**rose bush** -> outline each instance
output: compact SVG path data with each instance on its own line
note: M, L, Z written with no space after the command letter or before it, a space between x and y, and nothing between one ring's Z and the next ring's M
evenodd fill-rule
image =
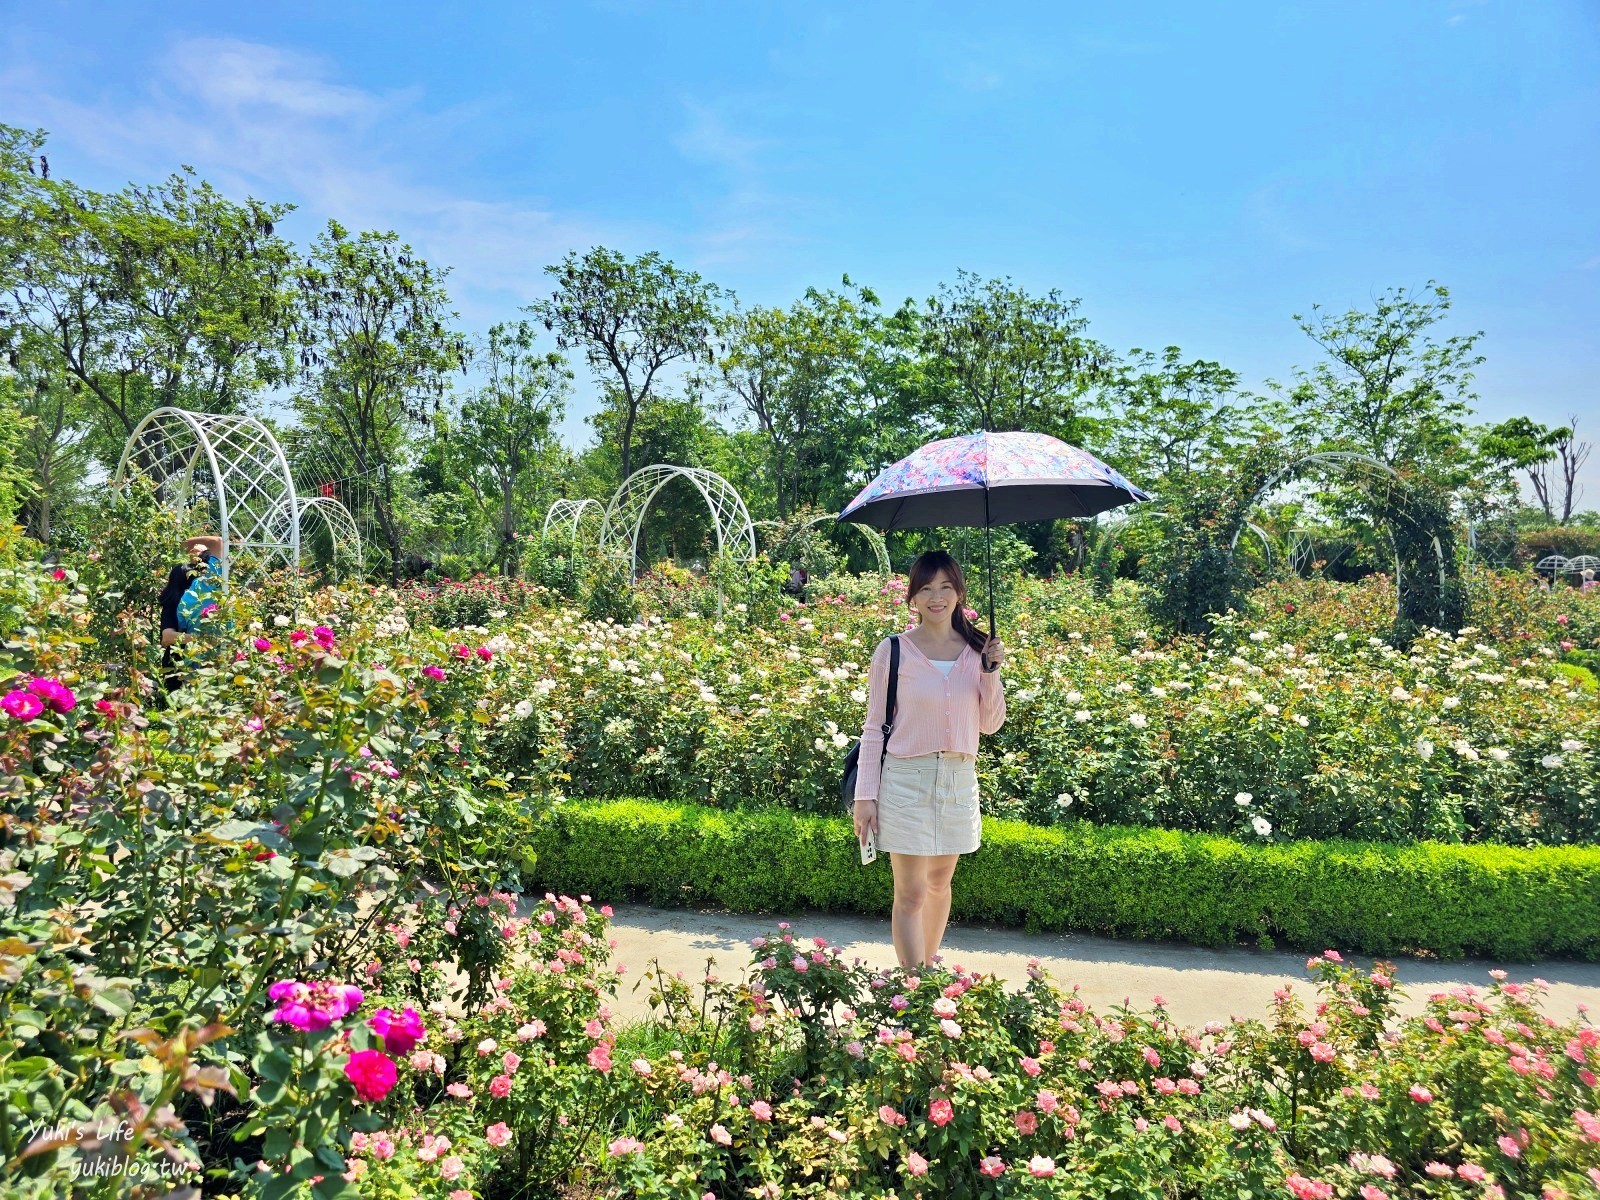
M1594 1037L1588 1025L1545 1022L1526 987L1444 997L1418 1022L1387 1020L1385 985L1321 962L1322 1008L1202 1034L1173 1029L1161 1010L1093 1015L1039 977L1017 992L959 970L882 974L779 929L740 982L655 980L659 1019L619 1029L604 914L580 899L519 900L528 834L563 794L699 796L716 802L830 806L838 759L860 722L865 662L877 637L904 624L896 586L827 586L765 618L755 600L673 620L587 620L534 588L429 593L351 586L300 596L286 579L222 597L214 630L186 655L184 685L158 705L154 639L117 558L44 567L7 554L0 568L0 1157L15 1195L193 1184L279 1196L504 1194L580 1181L634 1195L1100 1194L1107 1180L1134 1197L1173 1177L1184 1194L1550 1195L1583 1193L1595 1164ZM1595 698L1555 668L1564 642L1591 637L1591 597L1503 615L1495 633L1426 638L1405 651L1369 640L1356 592L1228 621L1208 643L1155 641L1123 593L1098 606L1076 582L1021 586L1008 624L1010 720L982 765L991 809L1044 822L1089 817L1214 829L1259 842L1332 830L1375 837L1544 842L1594 840Z

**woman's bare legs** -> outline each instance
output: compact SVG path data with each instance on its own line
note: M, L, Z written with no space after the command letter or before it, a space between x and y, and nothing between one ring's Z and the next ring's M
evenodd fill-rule
M951 883L960 855L950 854L929 857L926 878L926 894L923 907L924 963L930 963L938 953L945 932L951 905Z
M943 936L950 905L950 883L959 855L928 856L891 853L894 884L894 899L891 931L896 953L902 968L926 965L937 951Z

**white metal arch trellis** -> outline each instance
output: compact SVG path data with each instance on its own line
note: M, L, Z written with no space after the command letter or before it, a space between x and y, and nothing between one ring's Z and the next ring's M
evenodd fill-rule
M578 500L561 498L552 502L545 516L541 531L542 535L549 536L552 526L566 526L569 540L577 541L585 521L603 520L607 508L603 502L589 498Z
M319 525L329 537L332 553L332 565L335 575L341 578L350 571L352 562L357 573L364 569L364 548L360 534L352 515L342 503L332 497L316 496L299 502L297 519L300 549L303 555L308 545L308 519L312 527Z
M599 540L599 551L603 556L619 560L627 557L630 565L630 578L637 578L639 543L647 510L661 490L675 479L684 478L698 490L708 506L717 540L717 552L748 563L756 556L756 541L754 528L744 501L732 484L708 469L655 463L633 472L619 487L606 507Z
M1353 468L1404 488L1404 480L1393 467L1369 455L1345 451L1324 451L1302 457L1284 467L1269 477L1251 500L1249 510L1258 507L1274 490L1303 473L1322 467ZM1437 536L1431 541L1437 562L1441 589L1445 583L1447 570L1444 551ZM1395 585L1398 593L1403 581L1399 550L1390 531L1391 544L1395 554ZM1235 549L1242 529L1235 533L1232 544Z
M212 414L163 406L142 419L127 439L113 479L113 487L122 488L132 471L143 471L156 487L161 500L182 518L203 519L223 538L222 571L226 578L236 555L244 550L264 563L274 559L298 566L300 549L298 500L288 463L273 433L256 418L239 414Z
M892 567L885 540L878 530L858 522L843 522L845 524L861 533L872 549L877 563L878 573L886 576L892 573ZM828 521L838 522L833 514L824 513L809 519L792 532L796 533ZM757 528L777 528L783 523L775 520L763 520L754 523Z

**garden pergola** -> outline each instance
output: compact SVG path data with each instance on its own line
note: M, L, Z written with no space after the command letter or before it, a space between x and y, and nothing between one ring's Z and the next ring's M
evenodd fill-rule
M275 562L300 567L307 522L326 533L336 563L351 555L361 563L361 539L349 511L337 500L324 496L301 498L287 459L274 433L256 417L234 413L208 413L163 406L140 421L127 439L111 484L121 490L135 473L149 478L162 502L182 520L203 526L222 537L223 548L220 557L224 578L229 576L235 559L243 553L262 569Z

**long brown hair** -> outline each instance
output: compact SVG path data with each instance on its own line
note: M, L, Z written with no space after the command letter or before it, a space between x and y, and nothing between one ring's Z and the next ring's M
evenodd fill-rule
M988 642L988 636L973 626L966 616L967 586L963 571L951 554L943 550L923 552L913 563L909 572L907 599L912 598L942 572L948 576L956 590L958 598L955 610L952 614L952 628L976 651L981 652Z

